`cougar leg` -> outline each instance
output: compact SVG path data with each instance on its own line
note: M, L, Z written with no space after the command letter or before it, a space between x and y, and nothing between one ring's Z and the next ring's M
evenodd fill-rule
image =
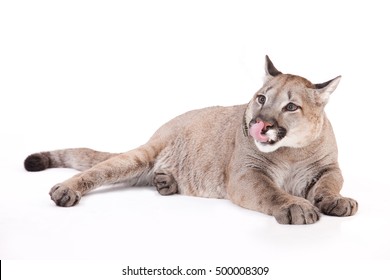
M301 197L297 197L289 194L280 188L267 176L263 173L255 169L242 169L231 178L231 185L228 186L228 194L231 201L245 208L269 214L274 216L278 223L283 224L312 224L319 220L320 216L320 213L316 207L307 200Z
M327 215L336 216L351 216L355 214L358 209L358 205L357 201L351 198L343 197L340 192L342 186L343 180L341 173L338 167L331 169L329 168L318 180L308 192L306 196L309 201L319 208L321 212Z
M128 180L139 176L152 169L154 161L159 151L159 148L147 144L134 150L110 158L100 163L85 171L80 173L69 179L53 187L50 192L51 199L59 206L72 206L78 203L82 195L83 195L96 188L105 184L112 184Z

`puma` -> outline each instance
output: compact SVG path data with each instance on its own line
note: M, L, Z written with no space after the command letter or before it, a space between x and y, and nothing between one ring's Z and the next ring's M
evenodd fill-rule
M83 195L102 185L126 182L129 186L140 185L154 185L161 195L180 194L205 197L230 199L234 203L245 208L272 215L280 224L312 224L319 220L321 213L334 216L349 216L355 214L359 204L354 200L340 195L343 179L338 163L337 147L333 130L324 110L330 96L339 83L341 76L320 84L314 84L300 76L280 73L266 55L264 86L253 97L249 104L229 107L212 107L188 112L173 119L157 130L147 143L133 150L119 154L100 152L85 148L57 150L32 154L25 159L24 165L27 171L40 171L48 168L67 167L83 171L67 180L54 186L50 191L51 199L59 206L75 206Z

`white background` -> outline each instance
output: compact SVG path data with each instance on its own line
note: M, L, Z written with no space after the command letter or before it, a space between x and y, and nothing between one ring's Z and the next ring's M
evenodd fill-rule
M326 261L377 261L390 259L390 235L388 165L388 133L390 44L388 38L390 22L385 1L221 1L21 1L0 1L0 255L0 259L99 260L127 259L142 264L180 261L184 262L261 263L278 260L299 262L318 260L317 264ZM51 186L77 173L72 170L49 170L38 173L29 173L23 170L23 160L29 154L40 151L71 147L88 147L102 151L123 152L143 144L160 125L177 115L192 109L216 105L232 105L246 103L262 85L264 57L267 53L280 71L301 75L316 83L324 82L338 75L344 76L326 108L338 140L340 162L345 178L342 194L358 199L360 209L356 216L347 218L323 217L317 224L308 226L284 226L277 224L273 217L243 209L227 201L180 196L161 197L153 188L102 188L83 198L78 206L73 208L56 208L47 194Z

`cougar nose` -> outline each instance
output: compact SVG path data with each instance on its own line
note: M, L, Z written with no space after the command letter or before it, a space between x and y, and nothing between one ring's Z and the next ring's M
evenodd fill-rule
M256 122L258 123L262 122L263 123L263 127L261 133L264 134L273 126L273 124L269 122L261 120L258 116L258 118L256 118Z
M262 128L262 132L263 134L267 132L267 131L274 125L268 122L263 121L264 125L263 130Z

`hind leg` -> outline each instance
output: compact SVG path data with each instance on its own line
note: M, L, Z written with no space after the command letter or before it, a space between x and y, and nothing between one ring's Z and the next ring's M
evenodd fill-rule
M177 193L178 193L178 185L175 179L172 174L168 171L161 170L157 170L154 174L153 181L153 185L156 186L158 192L162 195L171 195Z
M67 207L76 205L82 196L83 195L96 188L105 184L112 184L126 181L133 178L137 178L152 168L153 162L159 151L159 149L154 147L151 145L144 145L137 149L112 157L73 177L53 187L50 192L51 199L59 206Z

